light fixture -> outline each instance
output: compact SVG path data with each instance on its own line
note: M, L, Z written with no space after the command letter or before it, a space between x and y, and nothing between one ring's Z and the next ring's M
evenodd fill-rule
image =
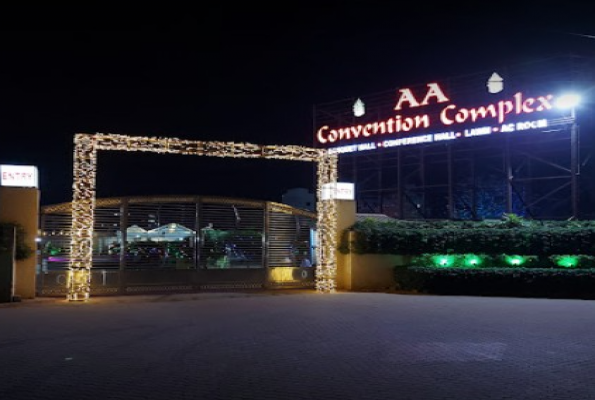
M513 255L509 256L505 256L505 261L509 264L513 266L519 266L525 263L526 259L525 257L518 255Z
M455 257L452 255L436 255L432 257L432 260L435 266L442 267L452 267L455 261Z
M579 95L575 93L568 93L562 95L558 97L555 103L556 107L563 109L572 109L578 105L580 103L581 99L580 95Z

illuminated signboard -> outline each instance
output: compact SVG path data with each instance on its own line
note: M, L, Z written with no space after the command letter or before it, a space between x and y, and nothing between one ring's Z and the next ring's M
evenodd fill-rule
M13 187L31 187L38 188L38 174L37 167L33 166L13 165L0 165L0 186Z
M329 200L333 199L340 200L355 200L355 188L353 183L340 182L324 184L321 189L321 200Z
M350 153L421 144L429 144L490 135L511 134L517 132L544 131L563 121L569 113L554 107L560 89L553 86L549 88L543 84L527 84L527 78L509 79L502 73L494 71L462 81L450 80L400 88L381 98L377 96L368 100L363 96L350 104L350 115L337 108L324 111L325 118L316 118L315 139L316 146L326 148L335 153ZM363 103L375 104L375 109L367 108L363 113Z

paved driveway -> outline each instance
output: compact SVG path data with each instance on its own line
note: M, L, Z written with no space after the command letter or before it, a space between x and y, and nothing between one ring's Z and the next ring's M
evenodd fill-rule
M215 294L96 298L87 303L69 303L63 300L35 300L0 306L0 400L85 399L342 399L450 399L595 400L595 301L500 298L422 296L375 293L340 293L329 295L294 290L294 292Z

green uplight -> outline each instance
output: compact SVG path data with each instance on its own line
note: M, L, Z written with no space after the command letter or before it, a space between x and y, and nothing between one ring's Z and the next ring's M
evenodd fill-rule
M471 254L470 255L466 255L464 261L464 265L471 268L478 267L483 261L483 259L475 255Z
M570 256L566 256L558 259L557 264L557 265L562 267L569 268L576 267L578 264L578 257Z
M436 266L441 267L449 267L453 265L454 263L454 257L449 255L439 255L432 257L432 260Z
M513 256L506 256L506 262L511 265L515 266L519 266L526 262L526 258L524 257L516 255L515 255Z

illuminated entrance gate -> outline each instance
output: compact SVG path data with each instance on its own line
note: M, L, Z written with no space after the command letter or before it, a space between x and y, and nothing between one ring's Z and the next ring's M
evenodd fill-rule
M318 201L317 209L316 290L326 293L334 292L336 285L336 258L334 253L336 246L336 200L321 200L321 190L324 185L336 183L337 177L337 156L330 154L326 150L295 146L256 145L247 143L194 141L171 138L138 137L97 133L99 134L75 134L74 171L70 260L67 284L68 293L67 298L72 301L87 300L90 296L94 219L96 202L95 193L97 154L98 150L136 151L173 154L240 158L258 158L313 162L317 163L318 170L317 193Z

